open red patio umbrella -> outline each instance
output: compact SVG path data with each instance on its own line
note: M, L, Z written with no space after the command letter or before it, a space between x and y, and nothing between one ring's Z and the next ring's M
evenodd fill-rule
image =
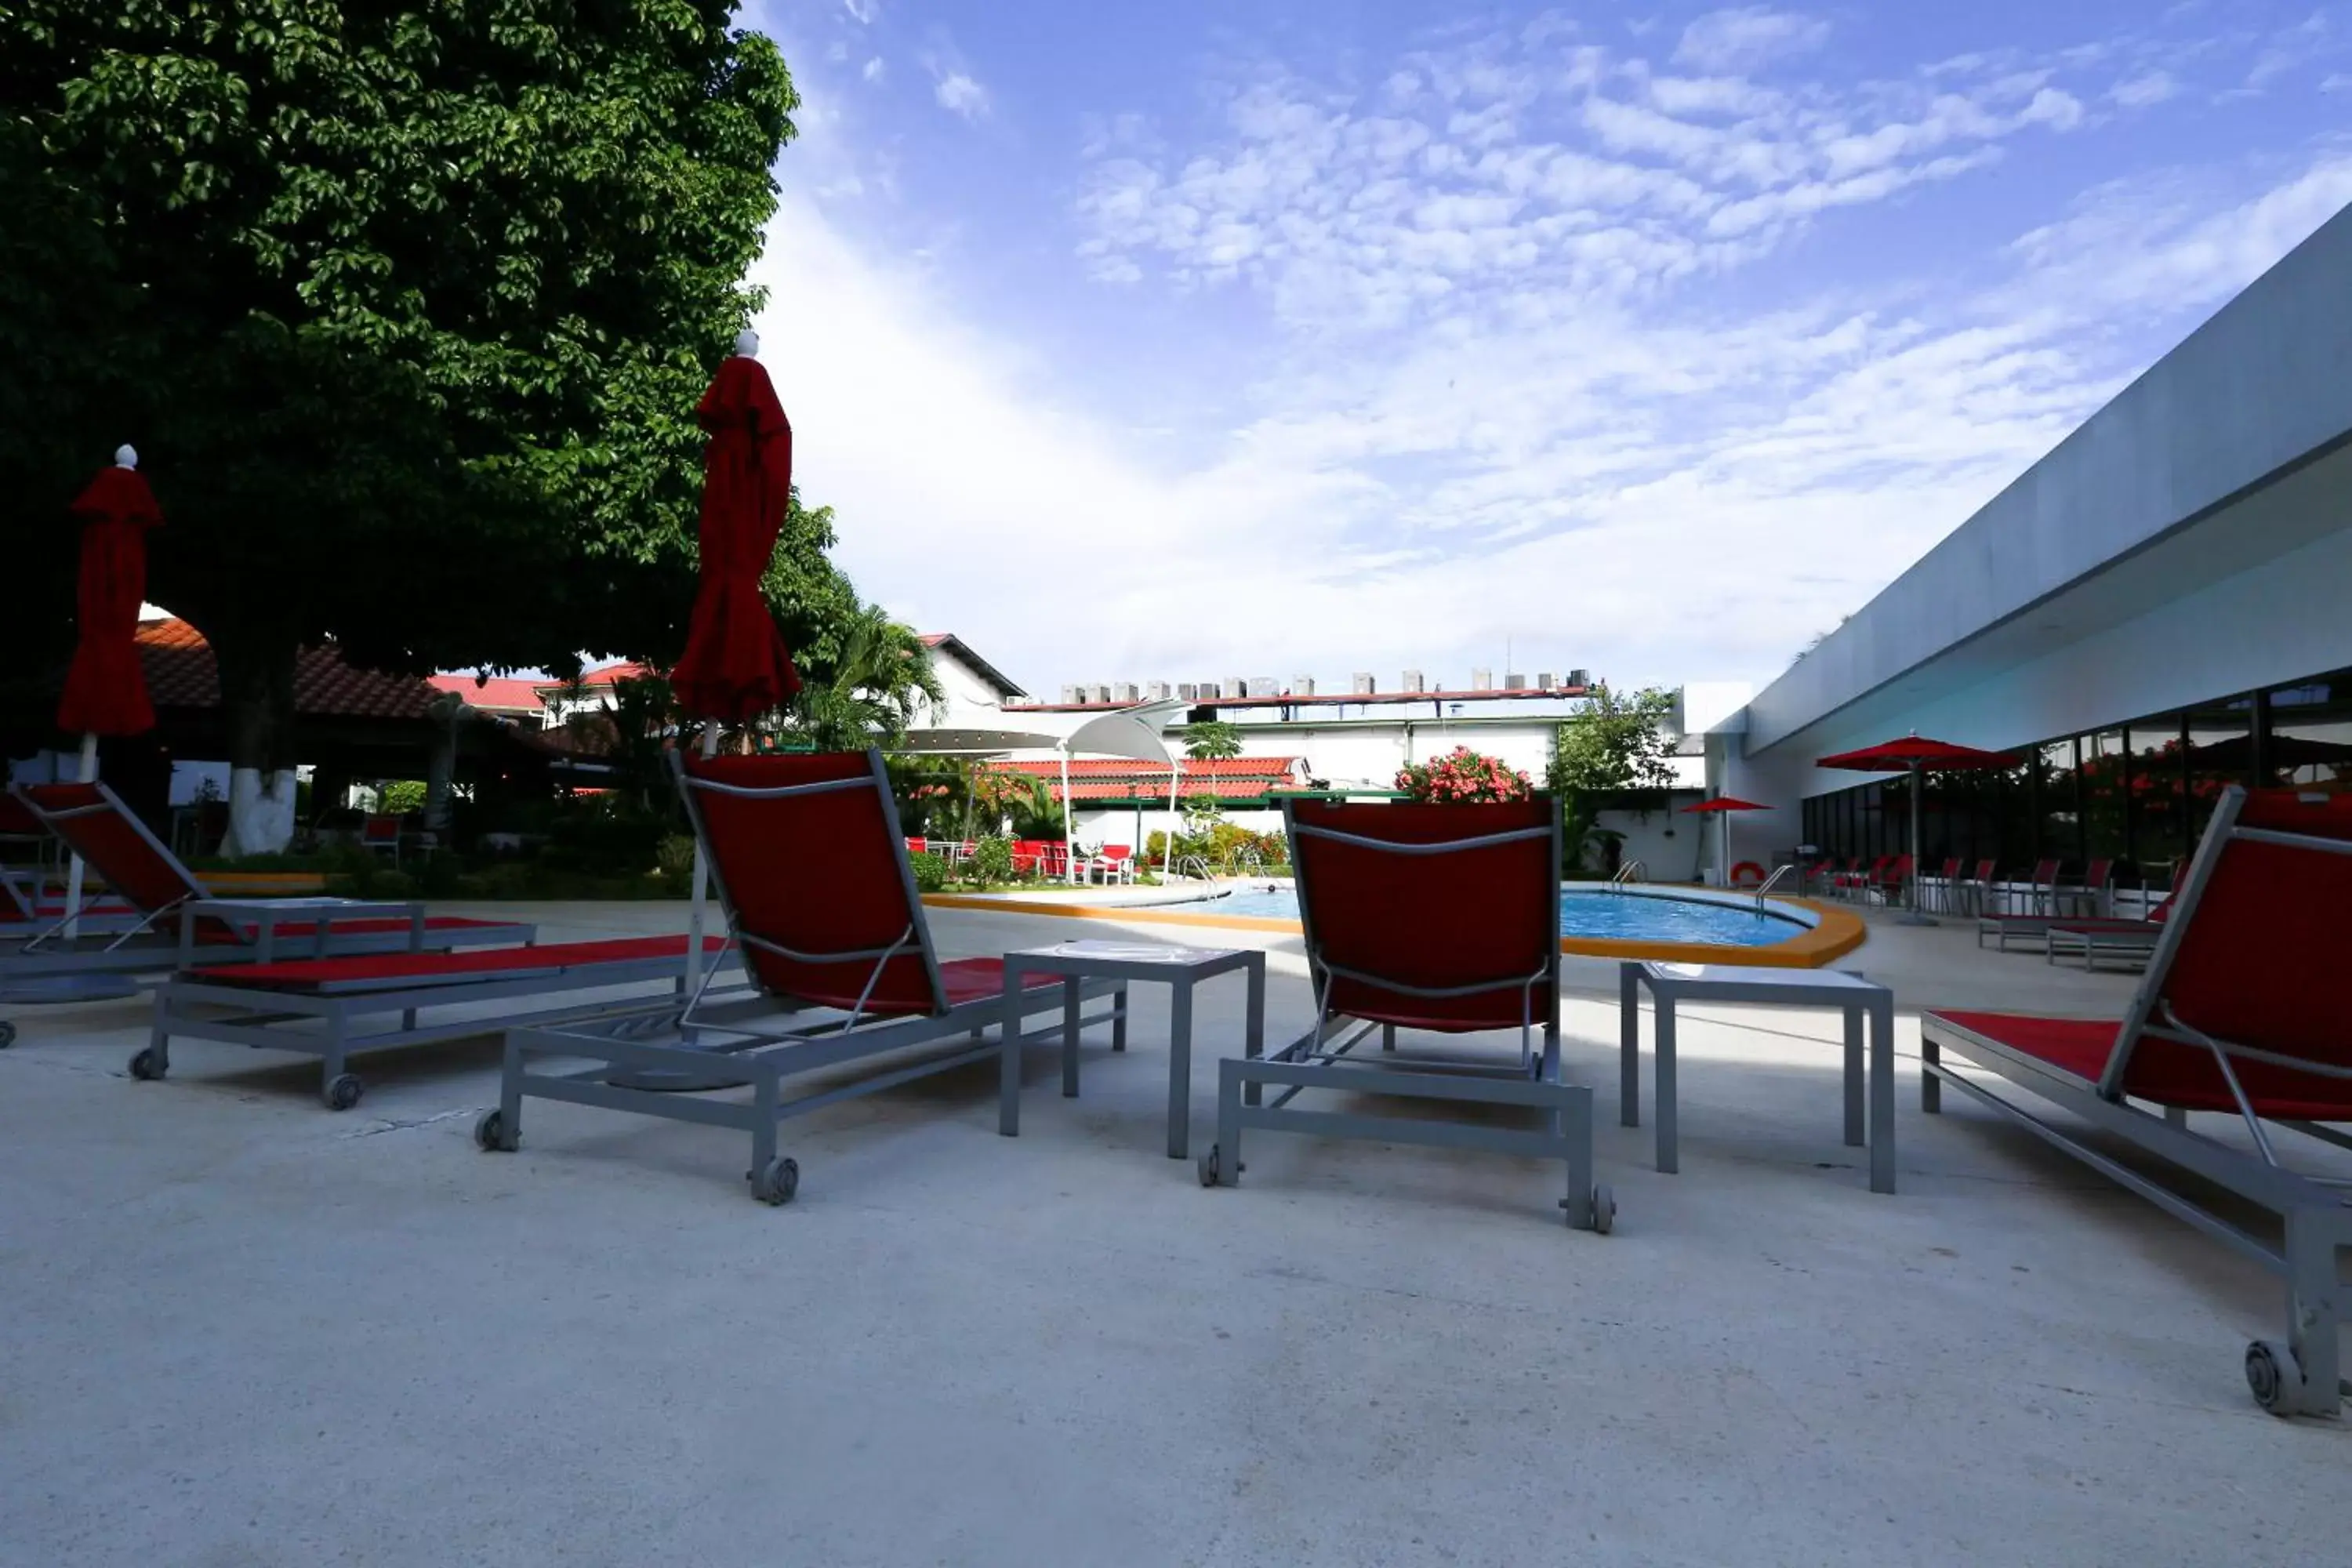
M1935 924L1917 909L1917 890L1920 868L1922 779L1927 773L2000 768L2013 765L2014 756L1920 737L1915 731L1911 736L1818 759L1817 767L1878 773L1906 771L1911 774L1909 795L1911 876L1907 891L1908 911L1902 923Z
M737 337L736 353L722 362L696 409L697 421L709 433L698 532L698 586L685 651L671 674L672 693L684 714L706 720L704 754L712 752L719 723L745 721L778 707L801 689L801 678L760 587L785 516L792 475L792 431L770 377L757 359L758 336L747 331ZM700 972L707 871L698 842L693 869L687 971L690 989Z
M147 481L136 470L137 453L127 445L118 448L114 464L100 470L71 504L69 510L82 523L77 593L77 644L58 712L59 728L81 735L79 778L84 784L96 778L98 738L142 733L155 725L155 715L146 689L135 637L146 579L146 531L163 521ZM69 915L79 906L83 867L76 856L68 870L67 908ZM69 917L67 936L77 934Z
M1766 805L1727 795L1718 795L1680 808L1684 814L1715 815L1721 826L1721 855L1723 865L1723 886L1731 887L1728 830L1729 816L1733 813L1772 809Z

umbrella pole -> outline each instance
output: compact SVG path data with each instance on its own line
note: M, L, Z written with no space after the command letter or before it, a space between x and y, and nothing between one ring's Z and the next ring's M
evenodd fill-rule
M1927 926L1938 923L1935 919L1921 912L1919 907L1919 891L1922 868L1921 851L1922 792L1925 774L1923 768L1916 763L1912 766L1909 796L1911 874L1906 884L1906 912L1897 923Z
M685 973L687 996L691 999L698 990L702 972L708 870L700 833L697 833L692 864L688 939ZM719 726L715 720L704 724L700 745L701 754L706 759L715 755Z
M64 940L70 945L79 938L79 917L85 875L84 862L77 853L70 859L68 876L66 904L68 918L63 931ZM98 734L87 731L82 738L79 754L79 781L85 784L96 781L98 770Z
M1166 882L1171 879L1173 852L1179 823L1178 800L1181 779L1181 763L1171 763L1171 781L1169 809L1170 815L1168 832L1163 849L1162 881Z

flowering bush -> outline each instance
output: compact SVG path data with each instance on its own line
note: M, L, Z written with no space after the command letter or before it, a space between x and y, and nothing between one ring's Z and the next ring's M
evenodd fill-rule
M1516 801L1531 797L1535 791L1527 773L1511 769L1499 761L1459 746L1452 752L1424 763L1408 764L1396 774L1396 786L1416 803L1460 804Z

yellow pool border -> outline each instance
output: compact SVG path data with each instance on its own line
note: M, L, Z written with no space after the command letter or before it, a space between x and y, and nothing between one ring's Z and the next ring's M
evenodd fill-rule
M1584 938L1561 938L1560 950L1565 955L1609 959L1636 959L1752 967L1823 967L1861 946L1868 934L1864 921L1851 911L1809 900L1774 896L1772 902L1807 910L1818 916L1818 923L1780 942L1759 946ZM922 895L922 902L932 907L1113 921L1258 931L1298 935L1302 929L1298 921L1265 917L1206 915L1160 906L1127 906L1023 900L1005 896L934 893Z

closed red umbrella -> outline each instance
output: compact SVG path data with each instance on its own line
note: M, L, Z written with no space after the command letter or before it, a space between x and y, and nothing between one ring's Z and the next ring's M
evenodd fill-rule
M760 587L786 513L792 474L792 430L768 374L757 360L758 336L747 331L737 339L737 353L722 362L695 412L709 437L698 531L699 581L686 650L672 672L673 694L685 714L715 721L704 731L705 755L714 748L718 721L741 722L777 708L798 691L802 681ZM707 869L698 841L693 867L687 973L690 989L700 971Z
M1728 819L1731 813L1772 809L1764 805L1726 795L1719 795L1679 808L1685 814L1715 814L1721 824L1723 884L1727 889L1732 885L1729 859Z
M78 641L58 714L59 728L89 737L134 735L152 728L156 718L146 690L135 639L146 574L146 531L163 521L145 479L135 470L136 453L126 446L118 452L118 463L100 471L72 503L71 511L82 523L77 603Z
M1902 923L1927 924L1936 923L1917 910L1917 889L1920 867L1922 779L1927 772L2003 768L2013 764L2013 756L1920 737L1915 733L1907 737L1819 759L1816 766L1853 771L1876 772L1907 771L1911 775L1909 799L1912 873L1907 890L1909 911Z
M768 374L752 355L757 338L746 332L736 354L723 361L695 412L709 437L698 531L699 581L686 650L672 673L672 687L682 710L695 717L738 723L776 708L798 691L802 681L760 587L784 519L792 473L792 431Z

